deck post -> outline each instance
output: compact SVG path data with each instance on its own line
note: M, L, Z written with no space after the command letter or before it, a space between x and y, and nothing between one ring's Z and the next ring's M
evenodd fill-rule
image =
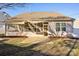
M7 29L6 30L7 26L6 28L7 24L5 22L5 35L6 37L6 33Z

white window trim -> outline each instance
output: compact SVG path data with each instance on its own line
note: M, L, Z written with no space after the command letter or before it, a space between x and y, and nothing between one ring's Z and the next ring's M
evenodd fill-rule
M55 27L56 27L56 25L58 23L60 24L60 31L62 31L62 28L67 26L61 26L62 23L65 23L66 24L65 22L57 22L55 23ZM55 28L56 29L56 28Z

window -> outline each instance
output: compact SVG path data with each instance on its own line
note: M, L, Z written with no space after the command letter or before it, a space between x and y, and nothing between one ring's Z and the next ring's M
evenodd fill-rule
M66 31L66 24L65 23L61 23L61 27L62 31Z
M66 31L66 23L56 23L56 31Z
M56 31L60 31L60 23L56 23Z

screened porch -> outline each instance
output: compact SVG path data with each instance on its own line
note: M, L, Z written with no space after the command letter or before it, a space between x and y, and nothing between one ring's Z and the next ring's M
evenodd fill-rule
M0 36L27 36L28 33L35 34L44 34L44 31L48 31L48 22L36 22L32 23L34 22L31 22L27 21L29 22L25 21L13 21L9 20L11 21L0 21L1 22L0 25Z

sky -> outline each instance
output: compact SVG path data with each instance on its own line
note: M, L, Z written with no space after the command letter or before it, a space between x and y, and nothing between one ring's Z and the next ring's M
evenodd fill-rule
M33 3L29 4L29 3L25 5L27 6L23 7L18 7L10 9L8 9L10 8L1 10L4 11L8 13L9 15L14 16L18 15L19 14L23 13L27 12L25 13L30 12L54 12L63 14L67 16L69 16L75 18L79 18L79 3Z

